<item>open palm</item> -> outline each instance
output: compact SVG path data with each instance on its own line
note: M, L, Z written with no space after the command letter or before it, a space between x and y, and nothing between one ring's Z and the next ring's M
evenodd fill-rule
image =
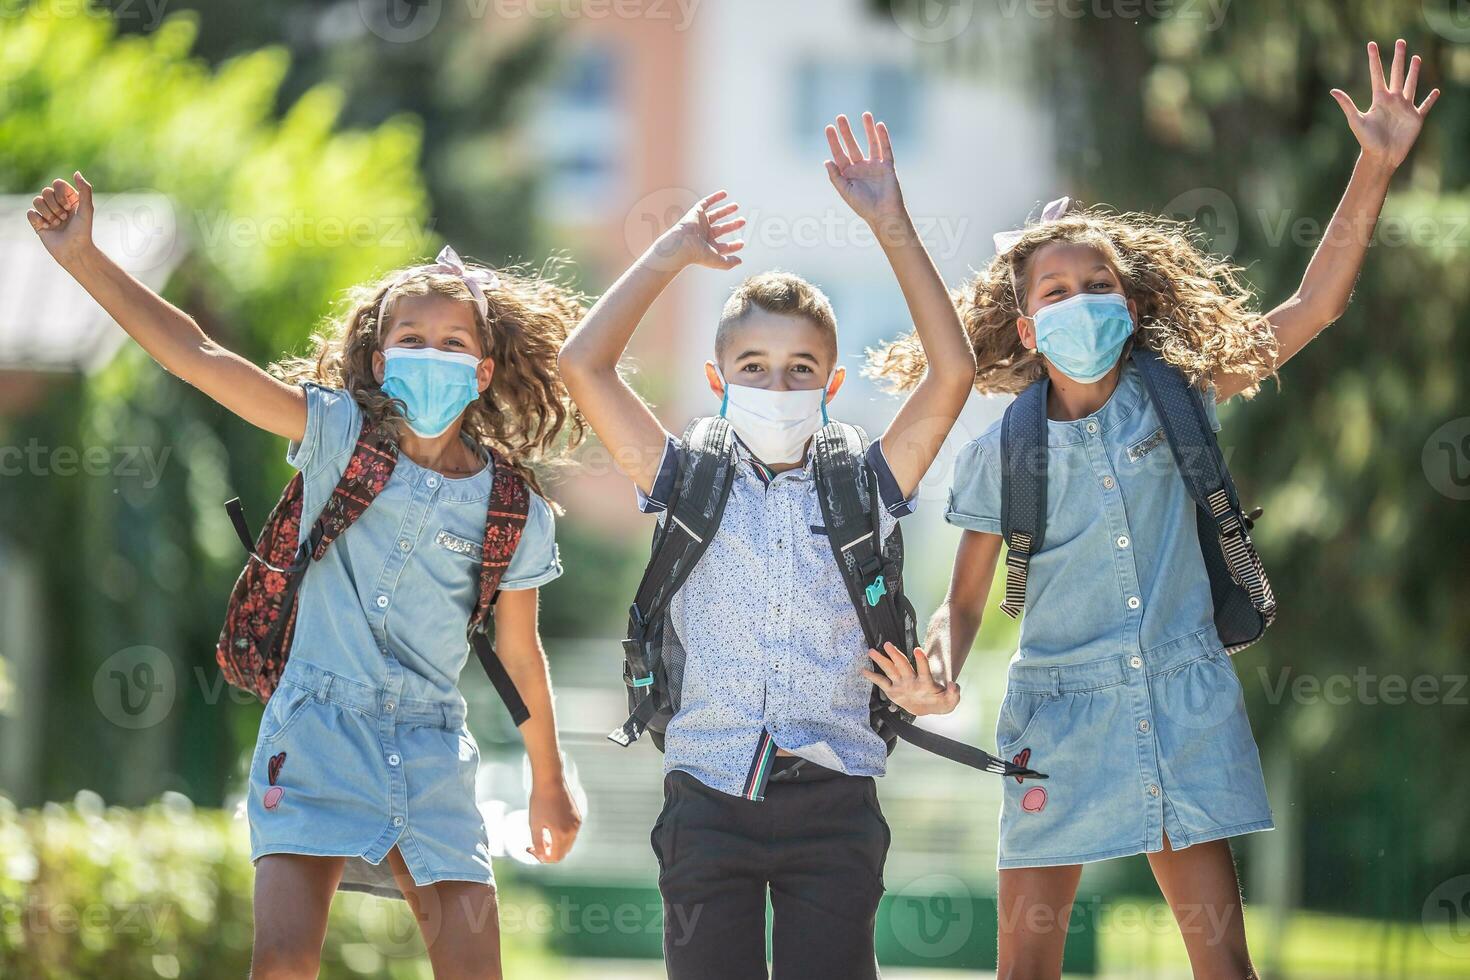
M740 206L733 202L721 205L728 195L722 189L696 202L664 236L666 246L659 251L666 254L677 266L700 265L718 269L730 269L740 264L741 260L736 253L744 247L741 240L722 240L745 225L745 219L734 217Z
M1401 39L1396 42L1389 78L1386 83L1377 44L1371 41L1367 46L1371 89L1371 104L1366 112L1361 111L1344 91L1335 88L1331 93L1343 110L1349 124L1365 155L1375 157L1395 167L1401 164L1417 139L1427 113L1439 97L1439 89L1432 90L1420 105L1414 105L1421 61L1417 55L1406 61L1406 43Z
M903 209L902 194L895 171L891 144L885 123L875 122L871 112L865 112L862 117L867 143L867 153L860 147L846 115L838 115L835 126L828 124L825 130L833 158L825 164L832 183L846 203L862 218L870 224L901 213Z

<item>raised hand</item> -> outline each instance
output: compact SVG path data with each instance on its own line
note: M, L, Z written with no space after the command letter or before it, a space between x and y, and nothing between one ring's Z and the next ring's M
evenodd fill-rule
M1330 92L1342 109L1364 155L1395 168L1402 163L1418 136L1427 113L1439 97L1440 89L1433 89L1418 106L1414 102L1421 62L1417 54L1406 63L1406 42L1401 39L1396 42L1389 78L1385 83L1378 47L1374 41L1367 44L1369 70L1371 81L1371 104L1366 112L1360 111L1350 97L1338 88Z
M78 170L74 175L76 187L62 179L57 179L33 199L32 207L25 215L50 254L62 265L92 243L94 209L92 187Z
M866 154L861 148L845 115L838 115L835 126L830 123L825 130L832 156L825 164L831 182L848 206L871 226L903 214L904 204L894 166L892 149L887 128L882 122L875 123L871 112L865 112L862 117L867 145Z
M895 645L885 642L883 654L870 648L869 655L882 673L865 669L860 672L879 687L891 701L915 715L940 714L950 713L957 705L960 697L959 685L955 682L943 683L934 677L929 666L928 656L922 648L915 648L913 666Z
M726 191L721 190L696 203L677 223L664 233L656 247L659 258L677 266L698 265L727 270L742 263L736 253L744 247L744 241L725 241L721 240L747 224L744 218L732 218L739 206L735 203L721 204L728 196Z

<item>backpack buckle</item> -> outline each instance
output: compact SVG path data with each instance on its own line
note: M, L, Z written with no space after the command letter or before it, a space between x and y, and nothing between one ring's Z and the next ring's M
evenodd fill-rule
M886 593L886 583L883 574L878 574L873 582L865 587L865 594L866 600L869 606L876 606L881 600Z

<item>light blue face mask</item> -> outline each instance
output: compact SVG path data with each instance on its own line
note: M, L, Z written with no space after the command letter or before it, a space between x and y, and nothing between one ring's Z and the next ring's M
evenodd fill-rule
M1034 317L1037 350L1064 375L1081 384L1098 381L1115 365L1124 346L1134 331L1134 323L1125 298L1119 294L1089 294L1083 293L1040 309Z
M477 378L478 358L471 354L451 352L430 348L395 348L384 350L385 367L382 391L390 397L401 400L406 408L409 427L420 437L432 438L442 434L459 418L465 407L479 397Z

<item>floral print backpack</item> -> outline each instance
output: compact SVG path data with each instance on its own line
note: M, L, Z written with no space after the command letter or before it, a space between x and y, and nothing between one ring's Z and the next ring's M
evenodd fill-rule
M215 655L227 682L266 701L274 691L290 654L300 586L311 563L322 558L332 544L367 508L390 479L397 460L397 445L380 429L365 425L337 486L312 527L308 539L300 545L304 481L300 472L294 476L271 512L258 539L252 539L238 497L224 505L249 557L230 595ZM519 542L528 515L529 491L524 479L492 449L493 476L479 575L478 601L467 625L468 639L517 726L530 715L493 647L488 630L499 583Z

